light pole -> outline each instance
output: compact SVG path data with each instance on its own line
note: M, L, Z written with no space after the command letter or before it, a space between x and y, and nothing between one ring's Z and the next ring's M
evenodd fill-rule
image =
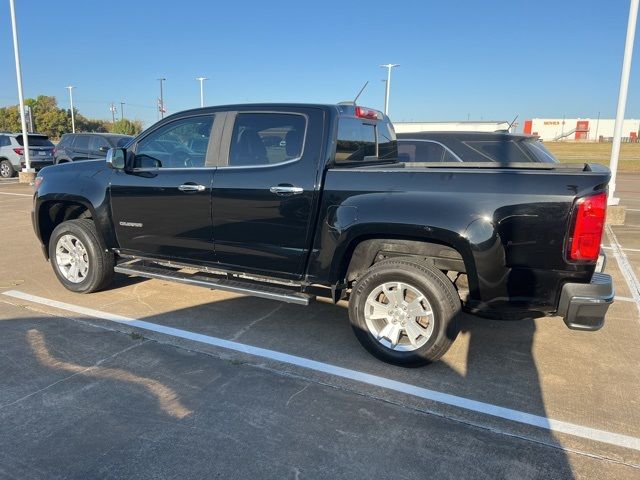
M162 119L164 118L164 114L165 108L164 109L163 90L163 82L166 81L166 78L159 78L158 80L160 83L160 103L159 107L161 118Z
M392 68L400 66L399 64L385 64L379 66L383 68L387 68L387 75L385 92L385 96L384 111L385 115L388 115L389 99L390 90L391 76L391 72Z
M112 117L112 123L115 123L115 116L117 109L114 104L114 102L111 102L109 110L111 111Z
M121 108L121 120L125 119L124 118L124 108L125 102L120 101L122 102L120 102Z
M75 120L73 102L73 98L72 91L75 87L70 85L66 87L65 88L69 90L70 105L71 116L72 126L72 133L75 133Z
M198 80L200 84L200 107L204 107L204 90L203 83L206 79L207 81L209 79L205 77L196 77L196 80Z
M639 0L631 0L630 5L626 38L623 60L617 111L615 123L610 165L611 175L611 179L609 183L609 190L608 205L616 205L619 203L619 199L614 197L616 186L616 180L623 125L626 105L632 58L634 41L639 4Z
M30 160L28 136L25 113L21 69L16 18L14 0L10 0L10 11L11 17L13 38L15 62L17 82L19 102L23 140L25 167L22 172L32 172Z

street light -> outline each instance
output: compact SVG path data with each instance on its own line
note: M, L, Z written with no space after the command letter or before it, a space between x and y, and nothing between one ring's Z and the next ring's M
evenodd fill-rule
M609 183L609 190L608 205L616 205L619 203L619 199L614 197L616 186L616 180L623 125L626 105L632 58L637 17L639 4L639 0L631 0L628 21L627 32L623 60L617 111L615 123L610 165L611 175L611 179Z
M65 88L69 90L70 104L71 115L72 127L72 133L75 133L75 120L73 102L73 98L72 91L75 87L70 85L66 87Z
M166 78L159 78L158 80L160 83L160 102L159 109L160 111L161 119L164 118L164 112L165 112L163 96L163 81L166 81Z
M384 64L379 66L387 69L387 77L385 91L385 96L384 111L385 115L388 115L389 98L391 78L391 72L392 68L400 66L399 64Z
M109 109L112 115L112 123L115 123L115 114L117 113L117 109L114 104L114 102L111 102Z
M30 161L28 136L24 104L23 90L21 69L17 27L14 0L10 0L10 11L11 17L13 38L15 62L17 82L19 102L23 140L25 167L22 171L25 172L33 172Z
M196 80L198 80L200 84L200 107L204 107L204 92L203 83L206 79L207 81L209 79L205 77L196 77Z

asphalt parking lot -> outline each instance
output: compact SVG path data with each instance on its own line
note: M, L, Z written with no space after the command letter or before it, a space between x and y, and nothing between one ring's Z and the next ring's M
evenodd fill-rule
M345 305L320 300L308 308L160 281L119 277L111 290L84 296L65 291L41 255L30 224L31 188L12 181L0 181L0 327L0 425L0 478L578 478L640 479L640 300L637 281L640 274L640 174L620 174L617 192L627 209L626 225L611 227L603 243L608 255L607 272L614 276L617 299L602 330L591 334L567 330L560 318L544 318L533 321L501 322L465 316L462 333L441 362L424 368L404 369L379 362L362 350L350 330Z

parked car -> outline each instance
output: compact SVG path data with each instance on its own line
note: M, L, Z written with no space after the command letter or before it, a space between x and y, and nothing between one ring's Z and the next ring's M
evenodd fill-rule
M465 162L472 163L487 162L510 163L528 162L551 163L558 163L557 159L546 149L538 137L527 135L498 132L473 132L454 131L450 132L432 132L402 133L398 134L398 150L401 161L414 162Z
M439 359L456 339L461 308L483 316L513 318L559 315L570 329L598 330L614 297L611 276L595 272L604 225L609 169L599 165L569 165L536 162L505 164L429 163L402 163L397 160L396 138L390 120L380 112L353 105L255 104L194 109L169 116L135 138L128 147L109 150L106 161L77 162L43 169L36 178L33 217L35 231L59 281L70 291L88 293L107 288L115 272L230 291L305 305L317 294L337 300L349 298L349 319L359 341L375 356L398 365L418 365Z
M12 178L24 165L24 142L22 133L0 133L0 177L5 178ZM38 170L53 163L53 153L54 145L46 135L38 134L28 134L28 138L31 168Z
M123 147L135 137L126 135L99 133L72 133L63 135L54 152L55 160L55 164L59 164L73 161L99 159L104 159L108 150L111 148Z

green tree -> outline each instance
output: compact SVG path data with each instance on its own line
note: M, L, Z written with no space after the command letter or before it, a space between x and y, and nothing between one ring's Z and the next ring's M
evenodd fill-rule
M14 106L0 107L0 131L16 132L21 130L21 122L20 118L19 109L17 105L12 105Z
M142 131L142 123L138 120L131 121L127 119L121 119L112 124L109 130L112 133L124 134L129 135L136 135Z
M105 133L109 131L108 122L104 120L94 119L89 119L81 115L74 107L74 114L76 127L76 131L81 132L94 132Z

